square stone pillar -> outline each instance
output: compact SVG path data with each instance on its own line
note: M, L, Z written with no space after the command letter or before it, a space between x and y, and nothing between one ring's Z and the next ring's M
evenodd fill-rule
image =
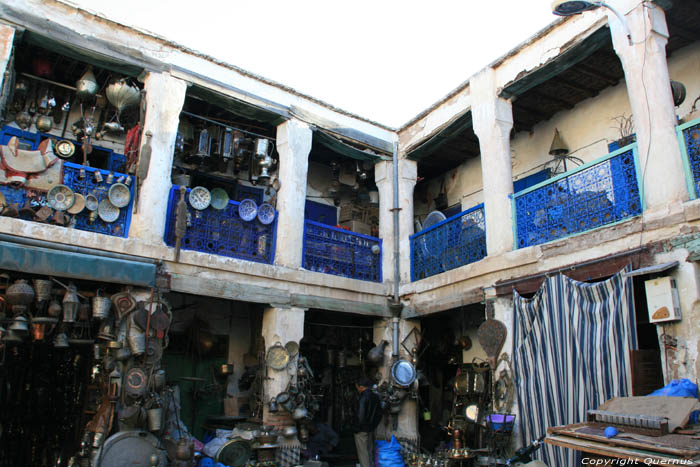
M10 84L8 79L10 76L10 71L8 68L12 54L14 38L15 38L15 29L8 25L0 24L0 95L4 87ZM0 108L4 107L8 102L0 102ZM9 98L10 93L6 93L5 99Z
M634 2L635 6L625 15L631 34L631 44L617 17L611 11L607 11L614 48L623 66L627 91L632 111L637 140L640 167L638 171L643 177L643 197L647 208L653 210L664 210L689 198L686 185L681 152L675 132L677 121L671 89L665 49L669 35L663 10L657 5L650 2Z
M497 255L513 250L513 221L511 200L509 196L513 193L512 170L510 147L510 134L513 127L512 107L509 101L498 97L494 70L488 67L470 80L472 106L473 126L480 145L486 227L486 242L488 256Z
M418 439L418 402L414 399L408 397L403 401L398 418L397 430L393 429L392 419L383 420L376 430L377 439L390 439L392 435L402 439L417 443ZM379 372L381 379L379 383L385 381L392 382L391 369L393 364L392 355L392 319L375 320L373 340L375 345L379 344L383 339L390 343L384 348L384 362ZM399 320L399 359L411 360L411 357L400 344L415 327L420 331L420 321ZM416 389L418 384L417 380L411 389Z
M304 323L305 309L294 307L273 307L264 309L262 325L262 335L264 339L266 354L270 348L279 342L283 347L288 342L293 341L299 343L304 333ZM263 384L263 401L264 405L263 414L263 423L278 426L285 426L294 424L290 414L281 409L276 413L269 413L269 400L285 390L291 379L295 380L296 371L291 375L289 369L277 370L268 368L266 378ZM296 370L296 361L293 366Z
M281 186L277 196L277 203L278 217L275 260L275 264L295 269L301 268L304 230L304 216L307 184L308 158L312 143L312 131L308 125L298 120L292 119L278 126L277 131L276 149L279 155L279 178Z
M164 245L164 235L166 223L166 215L169 193L172 186L171 175L175 142L179 123L179 118L184 102L187 85L185 81L173 77L167 73L148 73L144 82L147 102L144 127L141 140L141 145L147 144L149 139L146 135L150 133L151 157L147 176L140 184L137 201L137 211L132 217L128 238L136 238L146 243L156 245Z
M393 220L393 169L391 161L383 161L375 164L375 180L379 193L379 236L382 240L382 267L383 283L394 283L394 251ZM399 158L399 243L400 265L400 282L410 282L410 243L409 238L414 232L413 214L414 210L413 193L417 178L417 162Z

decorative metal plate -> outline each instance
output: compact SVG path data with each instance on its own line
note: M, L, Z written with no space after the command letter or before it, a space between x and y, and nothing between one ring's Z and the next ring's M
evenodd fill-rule
M75 148L74 144L70 141L66 140L58 141L54 146L54 154L62 158L66 159L72 157L75 152Z
M109 437L105 442L98 456L100 460L99 465L105 466L126 465L139 465L146 466L165 467L167 463L166 454L161 450L159 439L152 434L148 432L136 430L129 430L127 431L120 431ZM150 460L153 455L157 461L154 465Z
M245 199L240 202L238 212L241 219L245 221L251 221L256 218L258 209L256 204L254 200L250 199Z
M290 360L290 356L286 348L282 346L280 342L278 342L267 350L266 363L268 367L277 370L281 370L285 368Z
M108 193L108 197L111 203L118 208L124 207L128 205L131 199L131 194L130 190L128 186L122 183L114 183L109 189Z
M90 194L85 197L85 208L89 210L90 211L94 211L98 209L99 202L97 197L94 195Z
M290 341L285 344L285 348L289 354L290 358L294 358L298 353L299 351L299 344L294 341Z
M222 446L216 454L216 461L221 463L230 467L243 467L248 461L252 451L250 443L248 441L241 439L233 439Z
M109 199L103 199L98 206L98 215L104 222L109 223L116 221L119 216L120 212L119 208L115 206L111 203Z
M126 393L132 397L141 397L147 392L148 380L146 373L142 368L135 367L128 370L125 377Z
M407 360L397 360L392 366L391 372L394 383L402 387L408 387L415 381L417 374L415 367Z
M72 189L65 185L59 184L52 187L47 194L47 201L52 208L58 211L65 211L70 208L71 208L75 201L75 195Z
M274 220L276 215L275 208L271 204L267 203L262 203L258 209L257 215L258 219L263 225L267 225L271 224Z
M82 194L76 193L75 196L75 200L73 204L67 211L70 214L74 215L78 214L84 210L86 205L86 199Z
M211 200L211 193L205 188L201 186L197 186L190 191L189 198L190 205L194 208L198 210L203 210L210 206Z
M220 188L215 188L211 190L211 207L217 210L221 210L226 208L228 204L229 200L228 193L224 189Z

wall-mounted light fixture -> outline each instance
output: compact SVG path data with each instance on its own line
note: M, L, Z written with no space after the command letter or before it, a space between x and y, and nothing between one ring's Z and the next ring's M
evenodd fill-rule
M602 1L570 0L554 0L552 4L552 13L559 16L571 16L582 13L585 11L596 9L602 7L609 9L619 19L630 45L632 44L631 33L624 17L620 12L608 4Z

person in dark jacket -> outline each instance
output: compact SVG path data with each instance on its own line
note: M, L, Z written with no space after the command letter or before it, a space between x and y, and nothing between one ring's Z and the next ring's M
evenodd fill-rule
M357 429L354 436L359 462L362 467L372 467L374 463L373 455L374 439L374 431L380 422L382 415L379 396L372 391L373 381L366 377L361 377L355 384L355 388L360 394L358 410L358 422Z

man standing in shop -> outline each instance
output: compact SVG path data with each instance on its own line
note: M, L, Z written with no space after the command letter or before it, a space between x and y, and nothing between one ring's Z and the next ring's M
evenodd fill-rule
M372 389L373 381L366 377L360 377L355 384L355 388L360 394L358 412L358 424L354 437L359 463L363 467L372 467L374 464L373 454L374 450L374 431L381 420L382 416L379 397Z

